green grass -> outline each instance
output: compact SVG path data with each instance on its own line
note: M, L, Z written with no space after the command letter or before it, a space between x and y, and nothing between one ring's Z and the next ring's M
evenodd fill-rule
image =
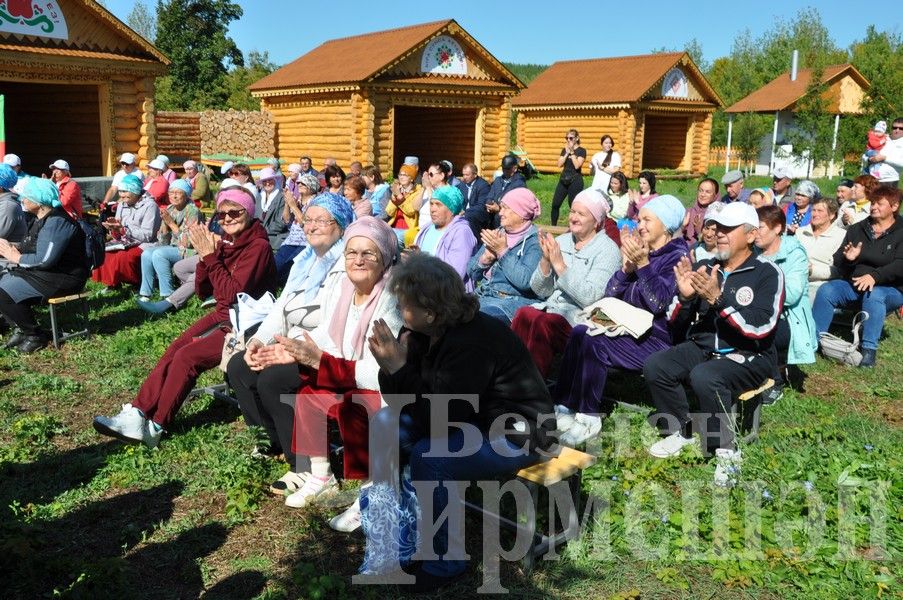
M258 433L247 429L236 409L205 397L187 402L158 450L123 445L96 435L89 425L94 414L111 414L130 399L168 342L203 313L197 305L161 319L145 319L127 293L91 300L91 339L71 340L61 351L45 350L28 358L0 350L0 573L4 598L159 598L163 597L260 598L396 598L397 590L350 584L363 553L362 536L334 533L325 522L340 509L322 505L296 512L264 493L266 485L284 472L285 463L249 457ZM879 368L871 371L846 368L820 360L806 370L805 391L787 393L781 403L764 411L761 440L744 448L742 485L723 496L709 488L713 468L692 451L675 461L654 461L643 452L651 434L640 415L620 410L606 424L599 442L591 449L600 460L585 472L584 491L595 499L596 512L579 539L560 550L561 559L542 563L527 577L516 563L502 562L501 583L519 598L843 598L900 597L898 576L903 530L901 371L903 367L903 323L891 317L878 356ZM482 575L478 564L473 575L435 597L474 597ZM480 563L480 520L469 520L469 551ZM635 398L636 383L620 382L625 397ZM211 371L201 382L217 382L220 373Z

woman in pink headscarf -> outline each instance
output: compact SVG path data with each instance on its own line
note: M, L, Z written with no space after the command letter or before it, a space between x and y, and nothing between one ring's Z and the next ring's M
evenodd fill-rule
M367 479L369 470L368 414L381 408L378 377L379 366L366 342L375 321L384 320L395 336L403 324L395 299L386 289L392 265L397 261L397 236L388 224L371 216L365 216L349 224L344 234L344 259L334 268L344 272L341 276L333 277L316 298L323 314L319 324L311 333L303 332L295 339L277 335L275 344L259 349L255 355L258 368L262 369L272 365L298 363L302 366L300 388L296 398L293 444L296 457L310 457L310 472L299 474L305 483L285 500L287 506L298 508L337 485L327 458L326 417L337 419L344 447L345 479Z
M482 245L470 261L468 268L468 276L476 285L475 291L480 301L480 311L509 324L519 308L537 301L539 298L530 286L530 280L542 256L542 252L538 239L538 230L532 223L540 214L541 208L537 197L528 188L516 188L505 193L500 202L500 214L501 228L497 230L482 230L481 235Z
M188 227L191 243L200 259L197 267L195 285L199 297L213 296L217 301L214 310L194 323L170 345L144 383L133 401L123 405L120 413L112 417L96 416L92 425L98 432L131 443L143 443L151 448L157 446L164 430L169 426L200 374L220 364L225 335L231 330L229 310L240 291L257 298L276 289L275 264L266 231L254 216L255 200L244 188L233 187L219 192L217 199L218 215L223 234L220 240L201 223Z

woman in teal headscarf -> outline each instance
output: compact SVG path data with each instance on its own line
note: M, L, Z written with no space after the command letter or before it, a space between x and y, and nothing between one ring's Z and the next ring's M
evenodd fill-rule
M15 348L24 353L30 353L47 345L49 336L39 328L30 305L55 296L77 293L82 290L89 274L87 262L84 235L78 224L62 208L57 187L48 179L29 178L21 197L24 210L35 216L25 238L16 249L7 239L0 239L0 255L6 261L5 270L0 279L0 313L9 325L16 328L6 342L5 348Z

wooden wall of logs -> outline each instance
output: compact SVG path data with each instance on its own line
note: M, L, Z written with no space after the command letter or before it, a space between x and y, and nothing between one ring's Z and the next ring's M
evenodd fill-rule
M172 162L181 163L188 159L197 160L201 155L200 113L196 112L177 112L161 111L156 114L157 134L157 146L160 153L168 156Z
M603 135L610 135L614 140L616 150L624 156L624 139L622 134L617 111L539 111L517 112L517 142L528 154L530 160L539 171L547 173L560 172L557 160L564 145L566 132L571 128L577 129L580 135L582 147L587 150L587 162L583 169L583 174L589 174L589 166L588 162L592 155L601 150L600 140Z

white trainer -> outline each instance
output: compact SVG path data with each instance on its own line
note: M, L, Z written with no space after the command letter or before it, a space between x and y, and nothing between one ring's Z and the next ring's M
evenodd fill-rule
M359 496L353 504L340 514L332 518L329 522L329 526L336 531L348 533L353 532L361 526L361 513Z
M164 432L163 428L152 421L148 419L146 422L146 426L142 442L148 447L152 449L157 447Z
M112 417L100 416L94 417L93 426L98 433L116 438L129 443L143 443L147 432L147 420L138 409L128 403L122 405L122 411L117 415Z
M326 479L310 474L301 488L286 497L285 501L285 505L293 508L301 508L318 496L334 490L337 486L336 478L332 474Z
M714 476L714 482L716 486L723 487L733 487L738 481L741 469L742 458L742 454L740 450L734 450L718 448L715 453L716 466Z
M557 428L561 433L567 431L574 424L576 412L562 405L554 405L557 427Z
M602 426L602 420L600 416L578 413L575 418L572 426L564 433L559 438L562 444L575 448L580 445L597 436L601 430Z
M289 471L270 485L269 489L272 494L279 496L284 496L293 493L302 488L304 484L310 476L309 472L298 473L293 471Z
M658 458L668 458L678 455L684 447L694 443L694 438L685 438L680 432L676 432L654 443L648 450L649 454Z

